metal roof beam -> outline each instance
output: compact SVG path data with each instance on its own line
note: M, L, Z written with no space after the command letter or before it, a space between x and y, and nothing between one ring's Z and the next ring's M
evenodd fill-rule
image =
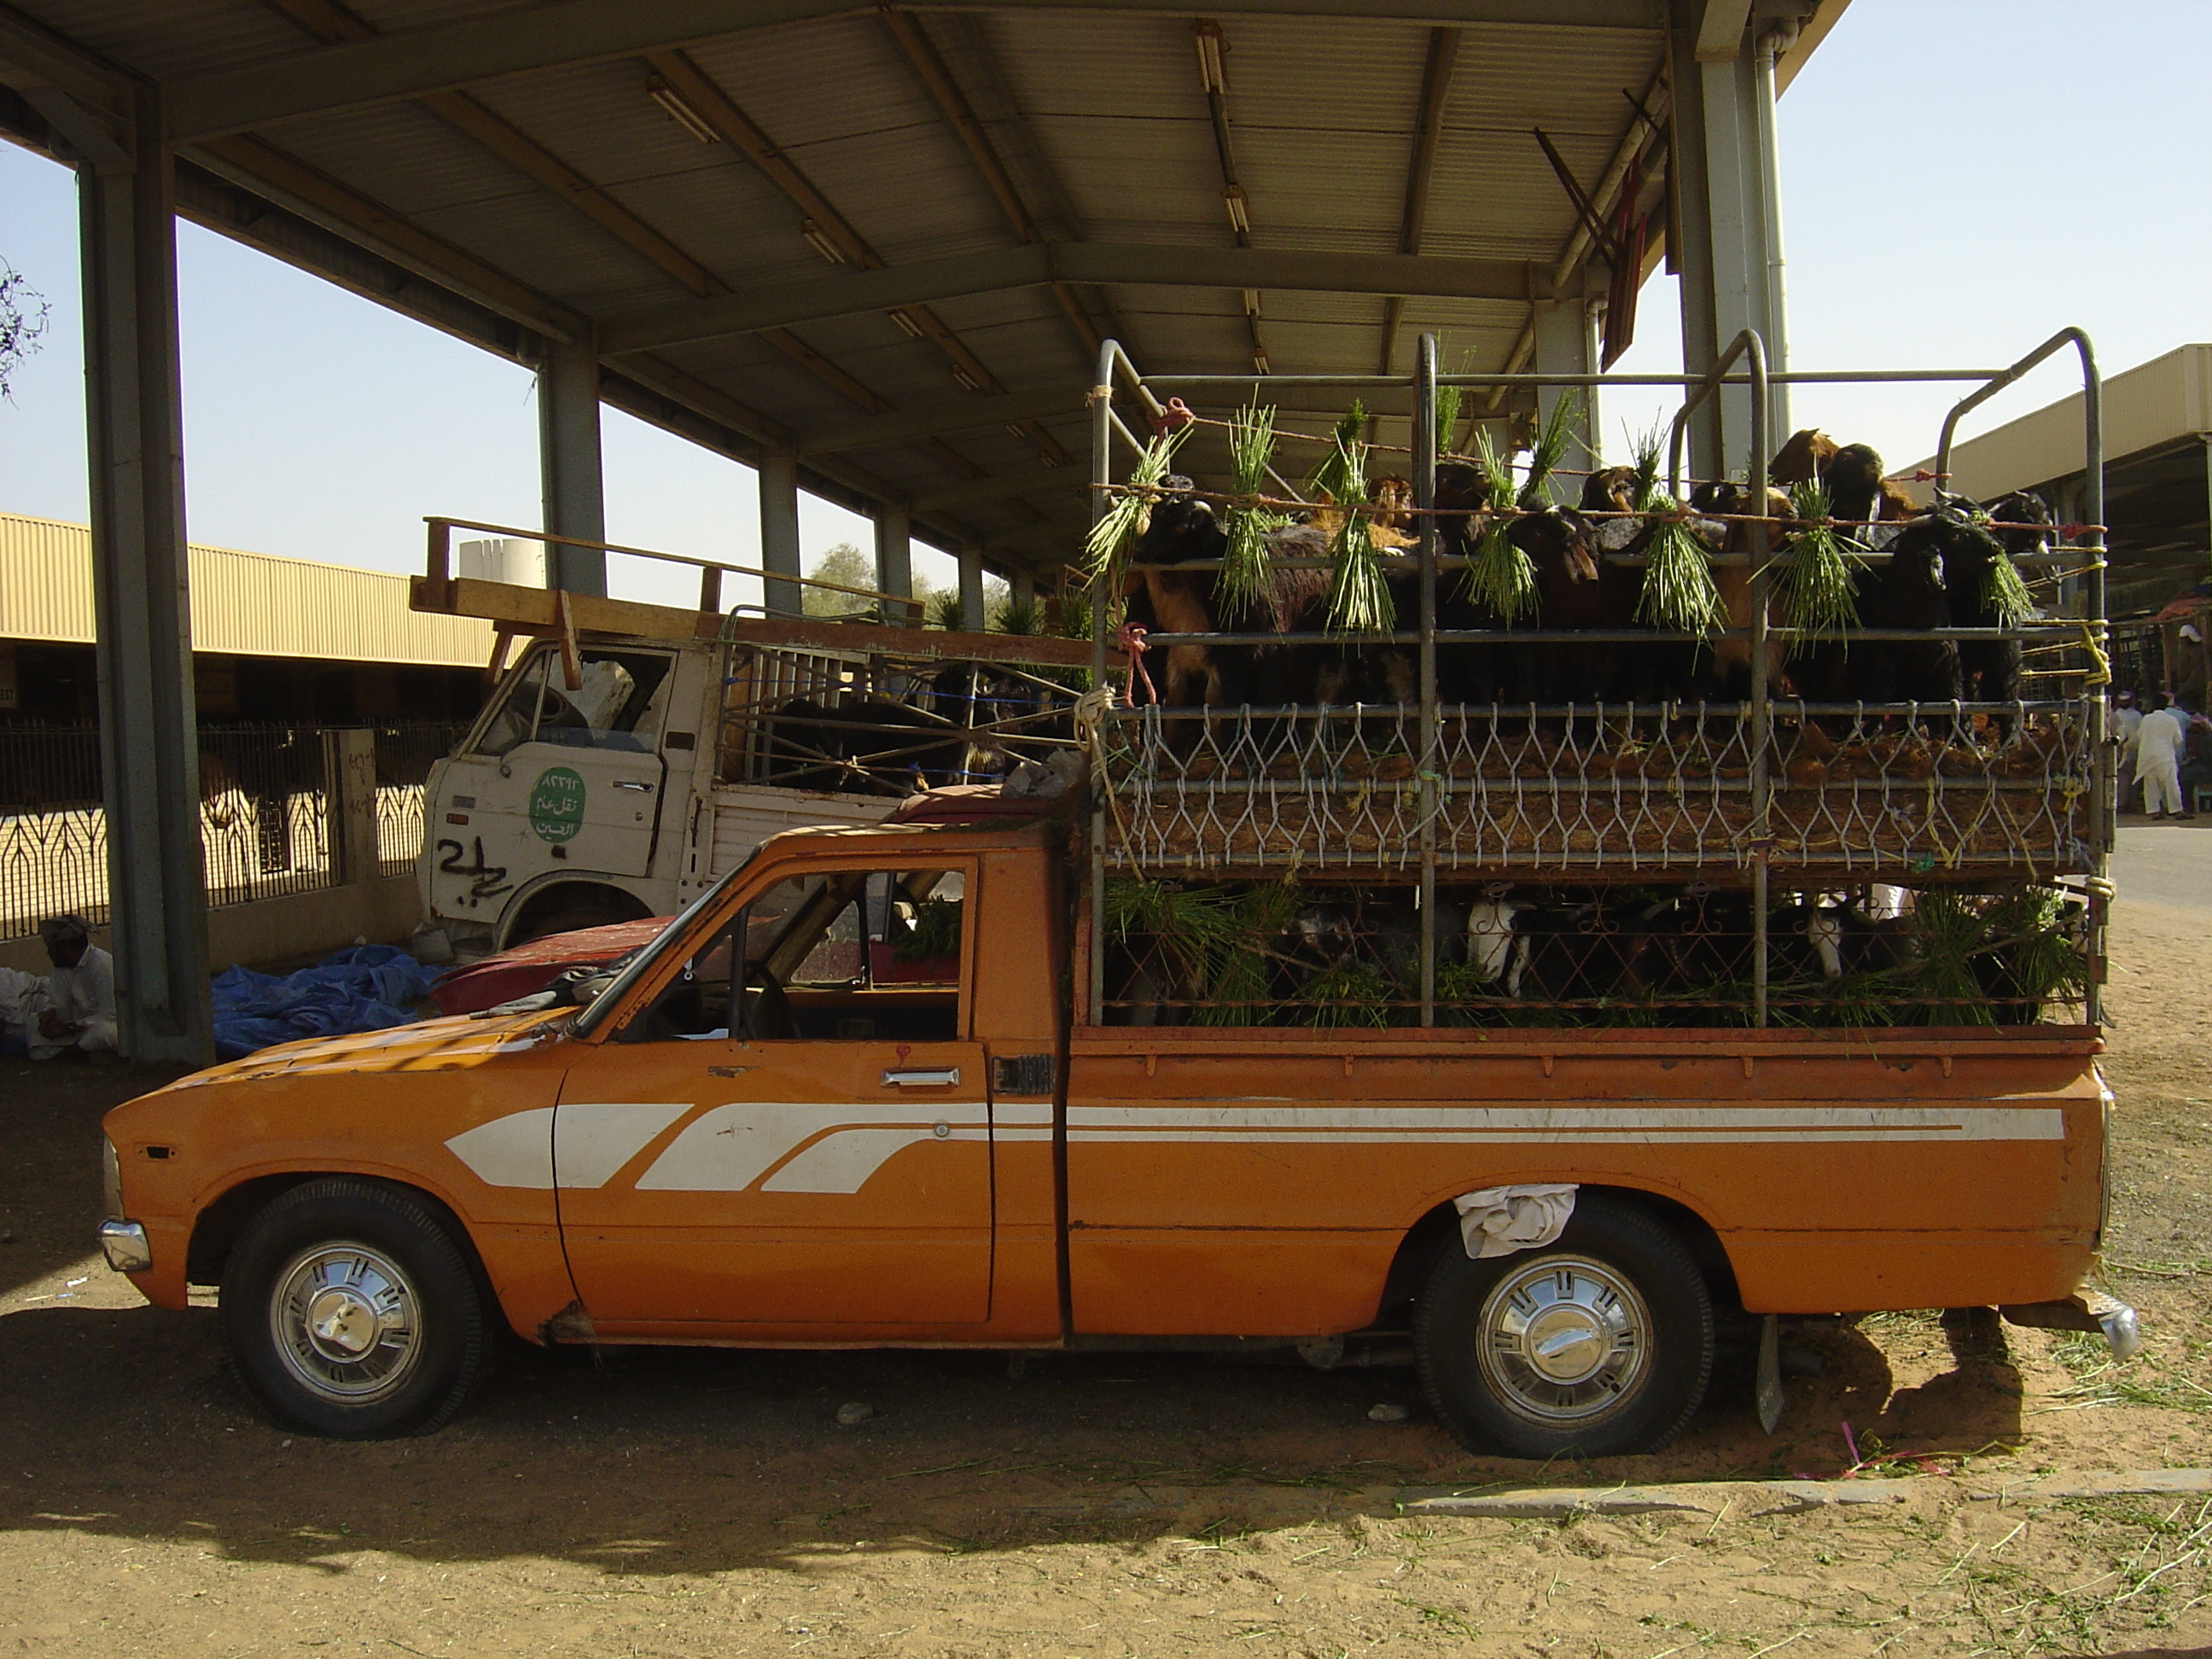
M180 79L170 87L168 118L172 137L181 141L250 129L324 111L397 101L512 75L641 55L757 27L874 10L853 0L629 0L617 7L599 0L556 0L319 52ZM1487 22L1652 30L1664 27L1664 0L1209 0L1209 15L1389 20L1444 25ZM1024 9L1189 15L1188 0L963 0L963 5L1012 4Z
M928 512L1019 498L1048 490L1087 497L1087 481L1083 470L1072 465L1051 468L1037 468L980 479L916 495L912 505L917 512Z
M1516 261L1279 250L1064 242L959 257L877 270L774 284L608 319L600 326L601 350L611 355L785 327L862 313L1062 282L1125 285L1407 295L1437 298L1525 301L1529 291L1529 268Z
M977 430L1024 420L1082 415L1084 386L1073 383L1024 389L990 398L963 397L882 415L804 429L794 434L794 447L802 458L906 443L965 430Z
M1432 29L1425 63L1402 209L1399 252L1414 256L1421 252L1435 165L1441 142L1443 125L1462 33L1454 27ZM1392 295L1386 307L1380 366L1384 374L1393 371L1406 296Z

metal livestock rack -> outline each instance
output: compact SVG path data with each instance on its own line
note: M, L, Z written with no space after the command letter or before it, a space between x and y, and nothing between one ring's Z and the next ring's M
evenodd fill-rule
M1438 1024L1438 884L1619 884L1714 878L1748 888L1752 920L1748 1024L1769 1025L1771 886L1812 895L1863 884L2065 883L2085 906L2086 1019L2098 1024L2111 842L2112 750L2107 739L2100 382L2090 341L2069 327L2006 368L1769 373L1762 340L1746 330L1706 374L1439 374L1435 337L1421 336L1412 376L1146 375L1115 341L1103 345L1091 398L1094 522L1132 488L1115 476L1116 458L1140 456L1172 399L1235 407L1295 388L1341 396L1409 392L1417 615L1389 632L1152 634L1146 645L1413 647L1419 702L1340 708L1171 708L1117 699L1096 713L1088 881L1095 947L1089 951L1089 1022L1106 1021L1105 934L1109 878L1419 884L1419 1024ZM1714 559L1749 564L1749 626L1699 634L1440 628L1439 582L1470 560L1439 551L1436 390L1681 386L1686 394L1668 433L1671 493L1682 501L1681 450L1689 418L1724 386L1747 389L1750 418L1741 472L1753 503L1765 501L1767 408L1774 384L1971 383L1942 422L1936 469L1942 486L1960 417L2070 345L2082 369L2087 521L2017 563L2039 566L2057 601L2009 629L1842 629L1844 641L2019 640L2038 661L2027 678L2056 693L2008 703L1811 704L1771 696L1768 648L1799 636L1770 621L1770 583L1788 552L1769 550L1767 520L1747 524L1748 551ZM1445 705L1437 698L1437 649L1455 645L1712 644L1723 638L1747 642L1751 689L1744 702L1634 707ZM1091 682L1108 685L1110 592L1093 593ZM2010 738L1993 750L1979 739L2002 721Z

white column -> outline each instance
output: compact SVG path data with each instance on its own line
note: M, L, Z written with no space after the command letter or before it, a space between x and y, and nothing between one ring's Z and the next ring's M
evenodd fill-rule
M957 552L959 587L964 627L970 631L981 632L986 625L984 605L984 574L980 550L965 547Z
M1585 300L1572 298L1536 302L1534 311L1534 370L1542 374L1586 374L1595 372L1598 356L1594 309ZM1576 425L1576 438L1561 463L1564 467L1585 471L1598 468L1601 432L1595 388L1542 387L1538 390L1539 423L1547 422L1561 398L1571 396L1580 400L1582 416ZM1560 487L1572 495L1565 480Z
M597 541L605 540L598 359L586 344L548 342L538 369L537 388L539 428L543 526L549 533ZM581 594L605 594L605 554L596 550L547 544L548 586Z
M1677 153L1684 171L1680 197L1681 287L1685 368L1693 374L1707 369L1744 328L1759 331L1771 371L1786 367L1787 348L1777 164L1773 148L1771 35L1756 40L1747 29L1729 60L1698 62L1687 27L1674 36L1675 84L1694 91L1676 100ZM1749 397L1747 389L1729 387L1721 394L1718 414L1697 419L1691 433L1691 471L1708 478L1741 469L1747 457ZM1787 388L1771 388L1766 445L1770 454L1791 430Z
M129 170L78 169L93 581L111 925L121 1050L133 1058L204 1065L213 1060L185 536L172 152L163 142L161 97L150 85L136 94Z
M796 456L787 452L771 452L763 456L759 471L759 490L762 566L773 574L764 583L765 608L769 616L794 617L802 614L801 590L795 582L775 578L801 576Z
M911 524L909 514L904 507L885 506L874 520L877 586L885 593L910 598L913 592L911 552ZM911 611L887 606L886 622L904 625L919 622Z

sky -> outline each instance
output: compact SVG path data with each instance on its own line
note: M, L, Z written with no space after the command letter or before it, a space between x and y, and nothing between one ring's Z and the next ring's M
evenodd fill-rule
M1790 367L1797 368L1991 366L2012 361L2067 323L2088 329L2107 375L2212 333L2212 220L2201 210L2203 151L2202 75L2212 58L2212 7L2199 0L1856 0L1780 102ZM528 526L538 516L532 379L526 371L194 226L178 228L189 533L198 542L397 570L419 569L424 514ZM73 179L64 168L0 143L0 252L52 306L47 336L0 408L0 510L82 521L87 513ZM609 539L748 564L757 561L757 498L752 471L613 410L602 411ZM1940 388L1798 388L1792 416L1905 465L1931 452L1949 393ZM1639 338L1620 370L1673 370L1680 365L1675 284L1661 276L1642 295ZM2072 389L2070 360L2051 364L1969 419L1966 434L1999 423ZM839 540L870 545L866 520L810 496L802 500L802 540L808 561ZM1657 398L1613 392L1601 410L1607 448L1662 413ZM949 559L917 547L917 568L941 586L953 580Z

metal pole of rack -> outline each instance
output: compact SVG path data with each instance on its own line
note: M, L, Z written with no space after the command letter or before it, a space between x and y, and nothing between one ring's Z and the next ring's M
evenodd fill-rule
M1437 528L1434 514L1437 439L1435 422L1437 350L1435 335L1424 331L1417 339L1413 427L1413 494L1418 519L1420 757L1419 769L1421 1026L1436 1024L1437 818L1441 795L1436 647Z
M1692 390L1671 424L1668 445L1669 492L1680 499L1682 441L1690 415L1723 383L1727 369L1741 356L1745 358L1752 404L1747 478L1755 516L1750 523L1750 681L1748 782L1753 882L1753 958L1754 1024L1761 1029L1768 1024L1770 875L1768 866L1771 796L1768 760L1770 716L1767 667L1769 574L1765 490L1767 483L1765 438L1769 386L1764 343L1755 330L1745 329L1737 336L1713 368Z
M1088 1024L1103 1024L1104 952L1104 843L1106 823L1105 793L1111 782L1105 775L1104 744L1101 741L1091 757L1090 858L1088 871L1090 925L1087 957ZM1091 521L1095 527L1110 506L1105 488L1111 481L1114 416L1111 406L1115 360L1123 356L1117 342L1109 339L1101 344L1096 380L1090 394L1091 422ZM1107 688L1106 650L1109 585L1102 574L1092 589L1091 690Z
M2087 884L2088 972L2083 1016L2091 1025L2102 1024L2101 983L2106 949L2111 850L2116 832L2113 817L2113 756L2110 749L2108 700L2110 638L2106 616L2102 387L2093 343L2081 328L2069 326L2057 333L1951 407L1941 428L1935 469L1936 489L1947 492L1952 481L1951 461L1956 430L1961 418L2069 344L2075 348L2083 379L2085 533L2079 550L2090 556L2082 572L2081 628L2093 657L2083 693L2090 756L2092 800L2089 832L2090 878ZM2095 678L2099 660L2106 663L2104 684Z
M1767 509L1768 383L1763 342L1756 333L1747 330L1743 339L1752 378L1748 480L1755 518L1749 526L1751 633L1750 646L1752 843L1753 856L1753 979L1755 1024L1761 1029L1769 1024L1770 950L1769 921L1769 858L1772 839L1770 762L1771 720L1768 650L1768 630L1771 569Z

